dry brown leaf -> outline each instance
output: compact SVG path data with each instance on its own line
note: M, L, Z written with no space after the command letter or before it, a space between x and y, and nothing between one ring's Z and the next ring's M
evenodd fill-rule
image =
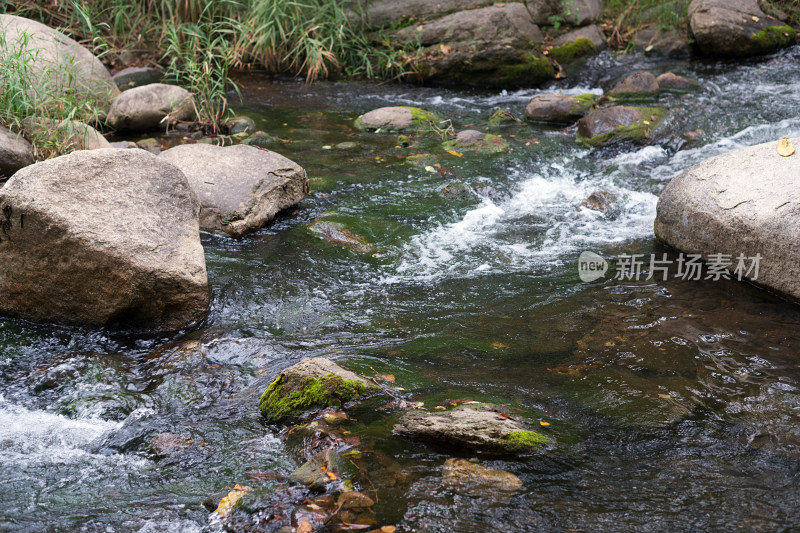
M789 157L795 154L796 152L795 146L790 142L788 138L783 138L778 141L777 150L778 154L783 157Z
M391 374L381 374L377 376L377 377L383 380L391 383L395 383L395 376Z
M313 531L313 527L311 523L307 520L303 520L297 528L297 533L312 533Z

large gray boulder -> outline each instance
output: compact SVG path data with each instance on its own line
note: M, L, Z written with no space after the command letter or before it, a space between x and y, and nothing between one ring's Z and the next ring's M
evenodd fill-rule
M744 57L767 54L794 43L794 29L767 15L760 9L756 0L693 0L688 9L690 28L698 47L704 55L715 57Z
M17 172L0 191L0 313L33 320L88 326L115 325L153 331L172 331L195 324L203 318L210 303L204 255L198 232L199 203L183 173L174 166L143 151L118 148L76 152L27 167Z
M272 220L279 212L300 202L307 191L308 183L305 170L292 161L274 152L244 145L222 147L206 144L194 144L174 147L161 153L160 158L173 164L182 170L200 199L200 230L240 237L259 229Z
M420 70L422 77L435 82L465 85L502 87L536 86L555 77L555 70L549 60L534 51L545 39L540 29L534 22L529 12L523 3L508 3L457 12L423 25L413 25L388 35L397 44L420 44L426 47L424 55L424 65Z
M0 31L6 43L7 48L18 49L22 46L22 40L27 39L26 49L31 52L28 67L34 78L35 90L63 93L68 90L83 101L92 103L103 112L107 112L112 99L120 92L105 66L88 50L72 39L58 31L38 22L13 15L0 15Z
M590 24L599 20L602 13L602 0L567 0L559 3L561 15L568 24L582 26Z
M477 2L470 0L377 0L368 3L364 12L367 24L374 26L389 26L393 23L414 20L429 19L443 16L458 11L464 11L479 5L485 5L505 2ZM529 0L523 3L527 7L531 20L537 24L548 24L548 18L558 13L558 0ZM581 2L585 1L594 2L598 0L577 0Z
M134 88L126 91L114 99L107 120L108 124L117 131L125 132L134 131L143 131L166 126L167 121L183 121L190 120L194 114L194 109L192 95L185 89L172 85L157 83Z
M0 181L7 179L20 169L34 163L34 157L33 148L29 142L23 138L20 134L12 132L5 128L0 126Z
M423 25L411 25L397 32L394 37L403 42L418 42L424 46L445 43L455 47L457 43L492 43L505 42L506 44L539 43L543 42L543 35L539 27L533 22L529 13L523 3L512 3L458 12L446 16Z
M800 186L800 153L786 158L778 154L776 141L723 154L696 165L670 182L658 202L655 230L658 237L676 249L689 254L702 254L707 260L711 254L725 254L732 264L729 269L735 273L740 253L746 258L761 256L757 278L754 271L746 277L759 284L794 298L800 298ZM790 142L800 148L800 137ZM747 259L745 266L750 269L753 262Z

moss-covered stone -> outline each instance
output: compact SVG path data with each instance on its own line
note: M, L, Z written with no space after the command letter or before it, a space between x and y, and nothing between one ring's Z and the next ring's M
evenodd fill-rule
M508 64L500 66L497 71L498 79L498 83L503 84L525 83L533 85L538 85L544 82L555 78L555 69L547 57L528 54L524 61L517 64Z
M788 24L783 26L771 26L764 29L757 33L753 34L751 38L756 48L762 53L768 53L788 46L795 40L795 30Z
M557 47L552 48L549 52L549 56L560 64L564 65L578 59L597 53L597 48L591 40L585 37L580 37L574 41Z
M555 69L548 58L532 52L501 48L497 48L483 53L471 54L464 52L454 53L430 61L425 78L441 83L483 87L497 87L501 88L538 86L555 78Z
M534 431L515 431L503 437L502 441L507 447L509 451L521 453L539 450L549 442L548 438Z
M510 145L503 139L501 135L491 134L487 134L480 140L476 140L468 144L462 143L457 139L444 142L442 146L445 151L451 150L464 151L471 151L485 153L502 153L506 152L510 149Z
M319 409L335 405L341 405L362 395L366 389L364 383L354 380L345 379L332 373L319 378L307 376L298 390L287 391L284 386L285 378L280 376L274 380L261 396L259 403L259 408L264 415L271 420L278 421L290 417L297 416L313 408Z
M665 110L658 108L623 108L627 111L635 111L639 115L635 120L623 122L613 127L604 127L599 129L602 133L591 135L592 127L586 124L594 119L593 114L597 112L601 113L622 108L607 108L609 109L598 110L580 120L577 135L578 140L587 146L596 147L619 141L641 142L651 138L653 132L660 127L666 117ZM613 124L613 118L606 123Z
M594 94L581 94L579 95L573 95L574 102L571 109L571 114L575 116L579 115L583 115L590 110L600 97Z
M492 113L488 121L490 128L497 128L502 126L521 122L522 121L509 110L505 109L498 109Z
M408 106L397 106L381 108L371 111L357 118L354 122L355 129L370 131L390 131L394 132L407 131L422 131L431 129L431 123L438 124L442 120L433 113L420 108Z

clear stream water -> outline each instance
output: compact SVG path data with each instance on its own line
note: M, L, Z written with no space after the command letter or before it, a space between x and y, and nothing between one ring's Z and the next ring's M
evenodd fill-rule
M696 94L662 97L658 105L672 109L668 132L650 145L589 150L575 143L574 131L526 123L507 127L502 133L515 149L503 155L447 155L430 139L414 139L411 147L396 147L396 136L358 133L350 127L357 114L385 105L414 104L451 118L456 126L484 128L490 112L503 106L520 114L537 90L490 92L337 82L312 85L251 75L241 78L244 100L237 110L255 117L260 128L282 139L273 148L308 169L312 192L302 204L256 235L239 241L203 236L214 302L204 327L173 338L148 338L0 320L0 531L272 531L289 523L286 516L310 494L287 486L286 478L300 463L280 428L264 424L256 408L259 395L277 372L306 357L326 356L364 374L393 374L409 400L435 403L462 398L500 402L550 426L541 428L555 443L546 453L513 459L481 458L482 464L513 472L525 485L514 495L459 490L442 484L442 466L446 458L475 456L394 438L389 432L399 413L355 412L347 430L359 439L363 470L355 485L375 498L373 524L398 526L401 531L674 530L793 530L800 527L800 365L800 307L745 283L678 280L580 283L576 261L583 249L605 254L668 252L652 236L657 197L669 180L696 162L734 149L800 133L800 48L745 64L661 63L638 57L599 56L578 76L555 86L560 92L599 92L623 74L639 69L670 70L699 79L704 89ZM361 255L312 235L307 225L318 218L337 221L375 245L372 252ZM211 521L203 500L243 483L254 491L228 521ZM152 438L168 431L193 445L165 458L152 453ZM607 214L580 208L581 201L598 189L614 193L618 200ZM406 164L404 156L432 152L443 169L435 173ZM347 153L322 147L355 140L362 148ZM485 195L466 193L452 183L476 185ZM682 134L699 130L698 139L687 143Z

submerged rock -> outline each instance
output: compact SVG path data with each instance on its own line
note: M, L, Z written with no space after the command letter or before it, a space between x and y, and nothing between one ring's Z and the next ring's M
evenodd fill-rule
M312 490L323 491L329 483L354 476L358 471L357 467L348 459L335 450L327 449L316 454L293 473L289 479L294 482L302 484L306 486Z
M575 95L548 94L536 96L530 100L526 107L525 113L527 118L537 121L560 123L571 123L585 115L592 107L599 97L593 94Z
M26 62L28 71L33 77L39 90L48 89L57 94L68 92L81 100L98 108L105 114L108 110L112 99L120 93L105 66L91 52L74 40L58 31L38 22L17 16L2 14L0 18L0 30L7 47L13 50L20 49L24 39L26 48L30 53L30 60Z
M434 114L419 108L403 106L380 108L369 112L357 118L355 122L355 127L362 130L373 131L379 130L392 131L419 130L430 128L430 123L438 124L441 120Z
M682 92L687 92L696 90L698 87L698 83L694 80L689 79L675 74L671 72L667 72L658 76L656 80L659 86L660 90L664 90Z
M235 135L254 131L256 126L255 122L252 118L245 116L237 116L225 121L224 125L230 135Z
M205 259L198 232L199 203L186 178L176 167L143 151L122 149L106 149L76 152L27 167L16 173L0 191L0 312L34 320L81 325L119 325L157 331L177 330L195 324L205 316L209 301Z
M262 131L256 131L251 135L243 140L241 144L250 146L254 146L260 148L266 148L275 143L279 139Z
M410 411L404 415L393 430L393 434L400 436L448 446L457 446L476 450L487 453L506 454L529 453L540 449L548 443L548 438L536 432L527 430L523 424L503 413L502 407L481 403L480 405L461 405L449 411L441 412Z
M133 88L151 84L160 83L164 76L163 71L148 67L129 67L123 69L113 76L113 80L122 91L128 90Z
M744 57L768 54L794 43L795 32L793 28L767 16L760 8L756 0L692 0L688 10L690 27L696 44L704 55L715 57Z
M14 133L7 129L0 126L0 182L10 177L19 170L34 163L33 146L18 133Z
M113 100L107 119L108 124L117 131L125 132L138 131L166 127L167 122L191 120L194 115L194 109L192 95L185 89L172 85L156 83L127 90Z
M443 484L448 487L456 489L460 492L484 494L488 492L498 491L507 492L515 492L523 488L523 483L516 475L503 470L490 468L462 459L450 458L445 462L443 472Z
M356 253L366 253L371 252L374 248L374 244L368 242L361 236L354 233L343 225L339 223L325 220L319 220L309 224L308 229L312 233L329 242L344 246Z
M458 149L471 151L496 153L509 151L510 147L506 141L499 135L489 134L485 134L476 130L463 130L456 135L454 140L443 143L443 148L446 150Z
M259 402L259 409L266 418L272 421L283 421L298 417L310 410L318 410L335 405L340 405L379 391L379 387L369 382L360 376L341 367L332 361L322 358L308 358L283 371L269 386L262 395Z
M651 97L656 95L659 89L659 85L654 75L649 72L638 72L626 78L620 82L610 91L610 95L616 97L630 98L643 97Z
M490 127L495 128L500 127L504 125L522 122L514 113L507 109L499 109L494 111L490 117L488 122Z
M724 254L715 258L724 263L729 263L728 270L735 273L741 253L746 258L761 257L757 270L746 271L753 266L751 258L746 260L742 277L796 299L800 297L800 166L800 154L782 158L777 152L777 143L772 142L738 150L712 158L693 167L670 182L662 194L658 204L655 231L658 237L681 252L702 255L708 261L714 261L712 254ZM800 137L790 142L800 147Z
M590 146L600 146L617 141L643 142L649 139L652 133L663 122L665 114L663 110L658 108L640 108L620 106L596 109L578 121L578 129L577 136L580 141Z
M205 144L194 144L174 147L161 153L160 157L182 169L201 202L200 229L236 237L241 237L259 229L272 220L279 212L300 202L308 189L308 182L305 170L292 161L274 152L243 145L222 147Z

